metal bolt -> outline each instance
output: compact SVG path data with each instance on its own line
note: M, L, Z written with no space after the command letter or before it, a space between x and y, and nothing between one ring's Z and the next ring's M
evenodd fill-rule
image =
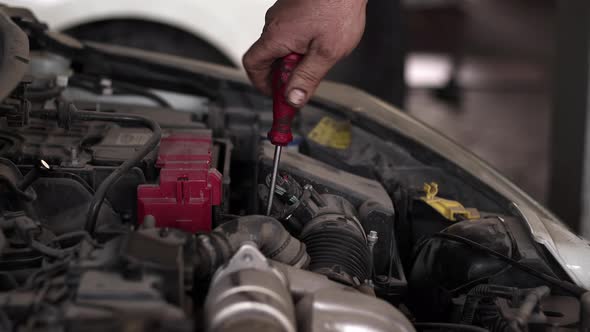
M78 159L78 149L76 147L72 147L71 150L71 163L73 166L77 166L79 164Z
M114 90L112 86L112 82L110 79L104 78L100 80L100 83L99 83L102 88L102 94L108 96L109 96L114 94Z
M107 78L102 78L99 83L103 88L110 88L112 85L112 80L111 80Z
M372 280L374 272L374 261L373 263L374 255L374 247L378 240L378 233L375 231L370 231L367 237L367 244L369 249L370 255L370 263L371 269L370 276L371 276L367 284L371 287L373 287L373 282Z
M56 78L56 83L55 81L56 86L60 87L61 88L65 88L68 86L69 78L68 76L64 75L58 75Z
M372 252L372 250L375 244L377 243L378 239L378 233L375 231L370 231L369 235L367 237L367 243Z

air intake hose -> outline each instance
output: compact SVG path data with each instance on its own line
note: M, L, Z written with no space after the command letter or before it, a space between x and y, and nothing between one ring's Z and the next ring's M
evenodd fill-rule
M306 209L306 214L313 217L304 225L299 237L306 246L311 259L309 270L325 275L334 280L353 286L358 286L371 278L371 254L367 244L366 234L356 215L356 211L350 202L341 196L326 194L321 195L308 185L305 189L299 210Z
M255 215L238 218L227 222L217 227L209 235L201 235L197 238L194 263L195 273L202 277L209 276L220 266L229 260L243 244L252 243L268 258L290 265L301 268L306 267L310 259L304 244L290 235L280 222L271 217Z

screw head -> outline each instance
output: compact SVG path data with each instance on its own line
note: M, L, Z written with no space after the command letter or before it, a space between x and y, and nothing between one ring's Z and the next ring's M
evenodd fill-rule
M371 244L373 244L377 242L378 240L378 233L375 231L370 231L367 237L367 241Z

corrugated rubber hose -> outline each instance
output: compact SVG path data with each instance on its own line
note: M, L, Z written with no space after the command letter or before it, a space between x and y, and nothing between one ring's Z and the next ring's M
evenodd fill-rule
M209 234L199 236L195 255L195 272L203 276L210 275L220 266L230 259L237 250L245 243L253 243L268 258L296 267L304 267L308 264L310 259L304 244L290 235L280 222L274 218L260 215L252 215L237 218L220 225Z

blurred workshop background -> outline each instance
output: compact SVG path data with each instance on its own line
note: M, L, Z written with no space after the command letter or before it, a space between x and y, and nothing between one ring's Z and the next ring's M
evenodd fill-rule
M406 102L406 109L413 115L454 139L476 154L489 162L543 204L548 202L551 93L551 73L554 56L555 1L533 0L504 1L500 0L446 1L433 1L436 5L426 8L420 6L421 0L415 0L406 8L408 51L406 76L409 87Z
M358 49L331 72L330 79L352 84L394 104L453 139L487 161L539 201L565 220L572 220L572 228L590 236L590 226L586 229L581 220L590 220L587 203L590 180L585 180L590 159L586 160L589 60L590 0L370 0L366 33ZM258 35L263 25L264 13L274 0L224 1L179 0L159 1L119 0L90 1L74 0L8 0L9 3L30 6L55 28L67 31L81 38L132 46L197 58L239 68L241 55Z

